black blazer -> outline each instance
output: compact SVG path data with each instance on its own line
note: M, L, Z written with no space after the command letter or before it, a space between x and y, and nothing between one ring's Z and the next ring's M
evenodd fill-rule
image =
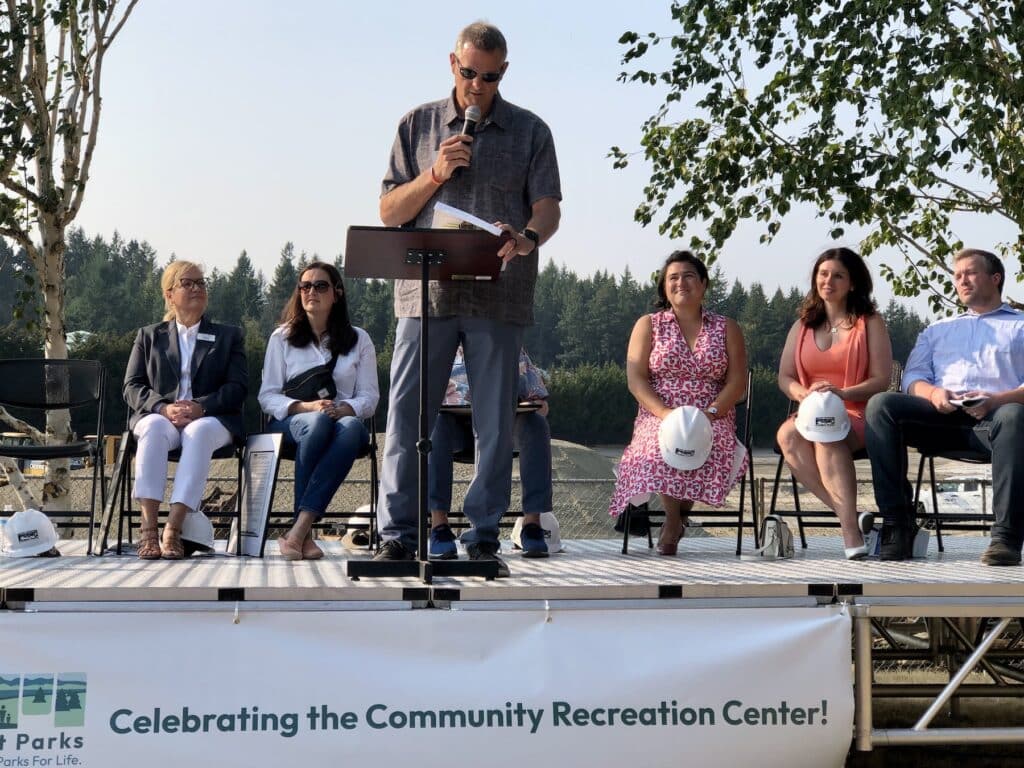
M238 327L212 323L205 316L200 320L199 336L214 336L213 342L198 337L191 362L192 398L204 408L206 415L218 418L239 442L244 439L242 408L248 390L248 377L242 330ZM177 400L181 365L176 321L171 320L141 328L135 339L125 375L123 396L131 411L129 423L131 429L144 416L154 412L162 404L170 404Z

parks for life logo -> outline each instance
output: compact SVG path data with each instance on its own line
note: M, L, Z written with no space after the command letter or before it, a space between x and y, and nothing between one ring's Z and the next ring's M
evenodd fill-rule
M56 727L79 727L84 726L86 698L86 675L82 673L39 673L7 674L0 672L0 730L16 729L37 725L52 725Z

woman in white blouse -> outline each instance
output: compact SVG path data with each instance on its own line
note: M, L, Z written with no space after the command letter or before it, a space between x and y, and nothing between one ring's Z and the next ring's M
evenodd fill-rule
M262 410L270 416L268 430L282 433L285 443L296 447L294 524L278 542L281 554L288 560L319 559L324 554L312 539L312 525L320 518L357 458L370 442L363 420L374 414L379 398L375 349L366 331L351 325L341 275L333 265L315 261L302 272L294 294L283 310L281 324L270 337L266 351L259 400ZM298 400L284 393L286 383L311 369L327 364L334 357L333 378L337 393L333 399Z

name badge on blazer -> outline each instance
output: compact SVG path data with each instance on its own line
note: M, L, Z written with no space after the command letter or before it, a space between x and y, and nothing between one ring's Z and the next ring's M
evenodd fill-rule
M216 337L214 334L204 333L197 333L197 341L211 342L211 343L216 341Z

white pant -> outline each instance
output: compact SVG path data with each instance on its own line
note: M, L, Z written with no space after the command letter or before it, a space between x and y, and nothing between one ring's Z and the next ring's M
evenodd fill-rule
M133 431L138 444L134 466L135 478L132 498L162 501L168 473L168 453L180 447L181 455L173 482L171 504L180 503L192 510L198 510L209 472L212 455L215 450L232 442L232 436L219 420L213 417L202 417L179 430L164 416L150 413L138 422Z

